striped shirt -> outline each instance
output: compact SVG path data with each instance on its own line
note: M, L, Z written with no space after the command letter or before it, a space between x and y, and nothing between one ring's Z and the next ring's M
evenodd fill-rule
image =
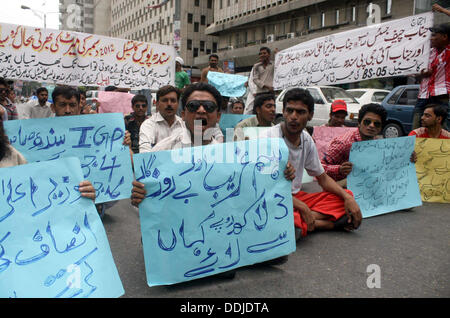
M432 96L446 95L450 90L450 45L446 45L448 46L440 53L435 48L431 48L428 68L432 73L431 77L423 78L421 82L420 87L418 98L426 99Z

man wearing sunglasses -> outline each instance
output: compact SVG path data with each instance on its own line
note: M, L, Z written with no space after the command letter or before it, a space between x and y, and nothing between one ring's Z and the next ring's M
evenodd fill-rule
M133 97L131 102L132 104L133 113L124 117L126 130L130 132L131 138L131 149L133 153L139 153L139 134L140 128L144 121L148 119L147 113L148 103L146 96L139 94Z
M326 173L340 185L346 189L347 183L347 176L352 172L352 163L348 161L352 144L355 142L366 140L373 140L380 134L386 120L387 114L386 110L381 106L377 104L366 104L361 107L358 117L358 130L348 132L340 136L336 137L331 141L328 149L321 161Z

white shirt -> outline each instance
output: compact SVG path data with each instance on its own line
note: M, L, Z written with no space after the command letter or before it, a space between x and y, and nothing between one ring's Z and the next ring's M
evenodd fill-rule
M179 129L175 131L172 135L159 142L159 143L148 151L153 152L183 148L193 147L190 131L186 128L182 128L184 129ZM211 132L211 140L210 144L214 144L221 143L219 140L215 139L213 132Z
M175 120L171 127L159 112L155 114L148 119L143 122L140 128L139 137L139 153L147 152L151 151L153 147L157 144L162 140L170 136L177 130L185 127L184 122L179 116L175 115Z
M40 105L38 100L33 100L29 102L22 105L20 112L18 109L19 115L19 119L45 118L54 117L54 114L51 109L51 104L47 101L44 106Z
M283 138L289 150L289 161L295 169L295 178L292 182L292 193L295 194L301 190L303 174L304 168L307 172L309 176L315 177L320 175L325 172L319 158L316 146L311 136L304 130L302 131L300 144L297 148L289 142L284 136L280 124L263 131L260 136L267 138Z

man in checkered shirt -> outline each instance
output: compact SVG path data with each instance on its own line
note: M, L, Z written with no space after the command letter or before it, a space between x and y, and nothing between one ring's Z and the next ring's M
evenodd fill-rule
M347 177L352 170L352 164L349 160L350 151L353 143L356 142L366 140L374 140L380 133L386 120L387 114L386 110L378 104L366 104L361 107L358 116L358 129L354 131L350 131L340 136L335 137L330 143L327 151L321 161L326 173L340 185L346 189L347 184Z

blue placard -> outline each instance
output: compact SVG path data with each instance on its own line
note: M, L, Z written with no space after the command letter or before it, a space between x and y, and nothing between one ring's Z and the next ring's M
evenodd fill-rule
M228 141L233 141L234 129L237 124L246 119L251 117L255 117L255 115L241 114L222 114L220 118L219 125L225 138L227 137L227 129L230 129L230 132L229 137L232 139L230 140L225 139Z
M414 150L415 140L415 136L393 138L365 141L353 143L350 154L349 161L353 163L352 171L348 177L348 187L353 193L357 202L361 209L364 218L418 206L422 205L418 183L414 164L410 162L411 155Z
M148 195L139 206L147 279L149 286L173 284L223 272L239 267L261 262L292 253L296 247L294 233L293 210L291 183L283 177L288 158L288 149L282 139L261 139L159 152L138 154L134 155L136 179L144 183Z
M212 85L220 92L222 96L231 97L239 97L243 96L246 92L246 88L244 84L248 81L248 77L240 75L229 74L225 73L209 71L207 77L208 83Z
M42 162L0 169L0 297L27 298L43 297L47 298L118 297L125 293L113 260L105 231L92 200L81 197L77 189L83 178L79 160L75 158L66 158L48 162Z
M97 198L96 203L112 201L130 197L133 177L129 147L123 145L125 128L122 114L95 114L90 115L71 116L37 119L17 120L3 122L11 145L24 155L28 162L44 161L73 156L80 159L84 178L90 181L96 189Z

